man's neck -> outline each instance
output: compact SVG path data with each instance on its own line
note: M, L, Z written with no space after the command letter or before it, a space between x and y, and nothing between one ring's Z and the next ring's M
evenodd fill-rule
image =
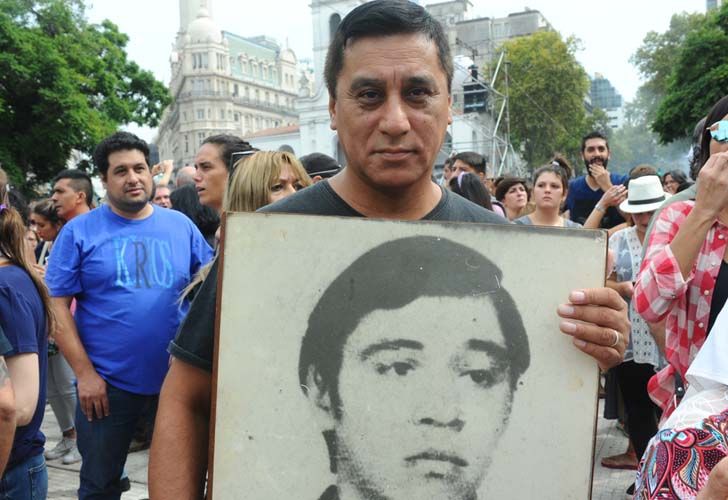
M90 211L90 208L85 204L76 207L72 213L68 216L66 220L67 222L73 219L74 218L84 214Z
M124 218L132 220L139 220L144 219L152 215L154 209L152 203L147 203L142 209L136 212L128 212L120 209L109 203L109 209L117 215Z
M443 195L441 188L431 181L429 177L409 187L389 190L376 189L355 175L349 169L344 169L341 173L329 179L329 183L333 190L348 204L358 212L367 217L402 220L417 220L421 219L431 212L440 201Z
M587 174L586 173L585 179L587 184L592 190L597 190L601 188L591 175Z

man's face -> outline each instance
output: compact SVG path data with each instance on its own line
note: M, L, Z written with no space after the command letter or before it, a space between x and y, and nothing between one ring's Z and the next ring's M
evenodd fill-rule
M158 186L155 191L155 194L153 200L153 204L166 208L172 208L172 205L170 197L170 189L165 186Z
M138 150L119 150L108 155L109 168L103 181L106 189L106 196L110 205L118 211L133 215L144 209L150 200L153 182L150 170L143 153Z
M208 206L218 211L221 210L229 173L220 153L220 146L208 143L202 145L198 151L195 160L195 175L193 177L200 201L202 205Z
M361 321L345 344L339 379L341 418L333 420L339 455L338 463L339 487L379 493L369 497L397 500L434 498L452 500L474 499L490 463L498 437L503 431L509 412L511 399L506 348L494 307L488 299L423 297L399 309L374 311ZM421 311L438 311L444 314L428 315Z
M435 44L422 35L395 35L383 37L367 37L350 42L344 51L344 64L337 81L336 96L329 101L332 129L336 130L348 161L347 167L366 184L376 190L401 189L429 181L432 168L445 136L447 126L452 120L447 78L439 62Z
M592 175L591 169L592 165L598 165L606 169L608 165L610 154L606 140L599 138L587 139L582 155L588 175Z
M59 218L66 220L71 216L80 204L85 204L85 198L83 193L75 191L70 184L71 179L60 179L55 183L51 198Z

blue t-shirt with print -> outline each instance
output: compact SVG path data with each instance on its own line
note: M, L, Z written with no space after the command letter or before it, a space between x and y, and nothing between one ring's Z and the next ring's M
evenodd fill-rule
M10 350L3 354L9 359L17 355L34 353L38 355L39 378L39 387L37 404L33 417L27 425L16 428L12 449L6 470L31 458L42 453L46 438L40 430L45 408L46 395L47 349L48 343L45 311L39 293L29 275L22 268L12 265L0 266L0 326L11 346Z
M158 394L168 366L167 346L189 306L179 303L180 293L201 266L212 258L212 250L194 224L180 212L154 207L152 215L144 219L132 220L119 216L106 204L67 223L56 238L46 274L46 282L53 297L76 297L75 319L81 341L97 372L111 385L133 393L147 395Z

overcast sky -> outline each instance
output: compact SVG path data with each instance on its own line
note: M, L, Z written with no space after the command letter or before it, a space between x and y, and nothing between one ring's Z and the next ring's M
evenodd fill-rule
M576 56L590 74L598 72L607 77L627 101L631 100L640 84L639 76L628 60L649 31L666 31L672 14L684 11L693 12L705 12L705 0L623 0L579 2L548 0L509 1L505 0L471 0L470 17L499 17L528 8L539 10L562 36L574 35L581 39L583 48ZM175 0L96 0L91 2L88 14L92 23L107 18L117 24L130 38L128 49L129 57L144 68L153 71L157 78L168 84L169 78L169 55L179 24L179 2ZM312 26L308 0L208 0L212 6L213 17L221 29L245 36L268 35L293 49L300 58L310 57L312 52ZM148 140L151 134L144 133ZM424 0L419 3L433 3Z

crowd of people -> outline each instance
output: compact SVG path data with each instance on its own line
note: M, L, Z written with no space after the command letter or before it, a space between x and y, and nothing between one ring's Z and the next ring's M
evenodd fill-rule
M169 160L150 167L148 144L129 132L117 132L98 143L92 158L106 191L99 201L88 173L65 169L53 179L51 196L26 205L0 169L0 472L0 497L45 499L48 485L45 461L80 462L79 499L117 499L130 486L123 468L132 443L150 444L149 493L154 500L204 497L208 454L221 215L227 211L252 211L408 220L430 220L608 230L612 256L606 287L574 290L554 313L564 334L605 372L606 413L624 423L631 442L626 455L606 458L604 466L639 469L629 493L640 499L677 498L726 499L728 404L728 313L723 312L728 290L728 96L718 101L699 124L690 177L677 169L658 176L657 168L642 164L623 176L609 171L609 139L599 131L586 135L580 150L586 173L578 178L564 157L556 153L550 163L534 166L532 178L496 177L483 155L472 151L455 153L445 161L439 178L433 168L450 122L453 63L442 28L421 6L411 2L377 0L358 6L342 20L329 46L325 75L332 126L346 155L345 168L319 152L300 158L282 151L260 151L236 135L214 134L202 141L192 166L176 166ZM383 498L377 483L354 466L322 498ZM63 438L48 450L40 428L47 400Z

